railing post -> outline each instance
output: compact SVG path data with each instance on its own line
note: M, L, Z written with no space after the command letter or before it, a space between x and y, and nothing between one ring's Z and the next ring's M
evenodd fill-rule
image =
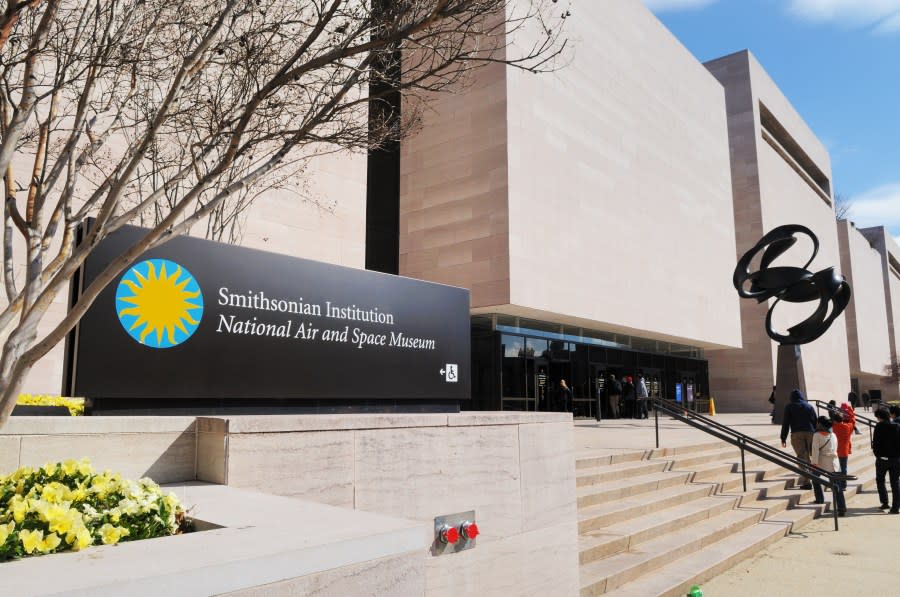
M655 425L656 445L657 450L660 448L659 433L659 409L658 405L655 401L653 404L654 410Z
M838 514L838 510L837 493L838 489L833 477L831 477L832 487L831 486L832 496L832 503L834 522L834 526L835 532L839 530Z
M739 445L741 452L741 466L743 482L743 490L745 494L747 491L747 481L745 463L745 450L744 452L745 441L741 438L739 441Z

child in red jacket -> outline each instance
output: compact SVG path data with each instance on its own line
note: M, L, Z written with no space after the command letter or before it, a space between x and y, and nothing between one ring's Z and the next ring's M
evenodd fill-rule
M848 458L852 451L852 437L855 424L855 414L849 404L845 403L841 405L841 412L836 412L832 414L832 431L835 435L837 439L837 455L841 472L846 476L848 472ZM846 490L846 481L842 481L842 490Z

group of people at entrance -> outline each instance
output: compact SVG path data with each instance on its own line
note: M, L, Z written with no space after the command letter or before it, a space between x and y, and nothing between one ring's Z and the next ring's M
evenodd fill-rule
M624 376L620 380L610 373L607 385L607 405L610 418L625 418L644 419L648 418L648 404L649 392L644 376L639 376L636 382L632 376ZM600 409L598 403L597 420L601 418Z
M852 451L852 435L859 432L856 428L856 416L854 406L847 402L838 407L832 402L829 406L829 416L817 416L814 409L799 390L792 390L789 403L785 407L781 433L781 445L785 448L789 431L791 445L799 459L826 472L839 472L843 475L836 477L833 489L838 515L843 516L847 513L844 493L848 471L848 459ZM893 406L889 409L877 408L874 415L878 421L873 431L872 447L876 460L876 482L882 510L889 510L891 514L900 514L900 408ZM814 489L815 503L824 504L823 485L805 476L800 476L800 489ZM886 475L890 480L892 495L889 505L885 479Z

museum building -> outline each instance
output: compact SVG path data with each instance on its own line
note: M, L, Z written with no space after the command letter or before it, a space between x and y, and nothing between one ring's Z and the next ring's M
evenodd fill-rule
M837 266L850 277L855 294L845 320L803 351L810 398L841 399L849 388L898 390L884 385L883 366L896 354L900 288L897 247L883 229L857 230L848 223L836 223L828 152L749 51L701 64L638 0L582 4L568 24L576 48L563 68L540 76L499 65L483 67L460 93L436 96L419 132L391 152L370 156L333 154L317 157L308 168L301 201L290 189L272 189L249 210L241 245L356 268L369 268L470 289L472 322L472 401L462 409L547 410L562 378L573 390L575 415L594 416L608 376L644 375L651 394L687 402L712 395L721 411L764 411L774 378L774 345L763 329L765 306L739 300L731 281L736 260L767 231L786 222L807 225L821 239L813 269ZM29 392L59 392L63 360L61 346L37 364L25 385ZM48 327L66 311L63 296L42 325ZM804 263L811 248L801 244L785 258ZM775 322L788 326L801 307ZM374 256L397 255L395 263Z

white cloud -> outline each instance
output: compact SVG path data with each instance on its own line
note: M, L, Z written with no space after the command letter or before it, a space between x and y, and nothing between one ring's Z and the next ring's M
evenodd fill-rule
M884 19L875 26L873 30L876 33L883 34L887 34L900 32L900 11L892 16Z
M862 228L873 226L884 226L895 234L900 230L900 183L895 183L882 186L850 198L851 205L846 217L855 223L857 227Z
M872 27L874 32L885 33L900 31L900 0L791 0L788 8L789 12L802 19L820 22L836 22L853 26L859 26Z
M655 12L659 12L702 8L718 1L719 0L644 0L644 3L647 8Z

